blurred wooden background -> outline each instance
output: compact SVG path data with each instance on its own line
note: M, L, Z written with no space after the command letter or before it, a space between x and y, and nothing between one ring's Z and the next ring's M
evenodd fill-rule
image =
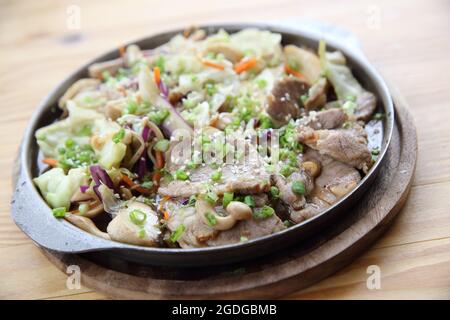
M296 299L314 298L331 299L401 299L405 298L450 299L450 11L450 1L407 0L391 1L361 1L237 0L93 1L46 1L1 1L0 3L0 133L0 209L0 298L51 299L102 299L106 297L87 288L72 290L66 289L66 276L50 264L27 237L15 226L10 217L11 171L16 151L29 118L40 100L71 71L102 52L128 41L164 30L196 24L215 22L246 22L280 20L290 18L305 17L319 20L346 28L358 36L369 59L391 83L395 85L409 102L417 126L419 142L419 159L411 194L404 208L391 229L369 250L353 263L333 276L309 288L286 297ZM369 290L366 286L368 265L378 265L381 269L381 290ZM73 4L81 9L81 30L69 30L67 26L68 9Z

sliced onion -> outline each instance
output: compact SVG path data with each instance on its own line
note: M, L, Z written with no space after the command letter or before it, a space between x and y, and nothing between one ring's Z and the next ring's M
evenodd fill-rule
M101 168L101 170L99 170L99 175L101 182L102 182L109 188L113 190L115 189L115 188L114 184L112 180L108 174L105 170Z
M80 188L80 192L84 194L89 188L89 186L87 185L81 185Z
M97 196L100 201L102 201L102 197L100 192L99 190L100 184L93 186L93 190Z
M168 88L162 80L161 80L159 84L159 88L162 96L167 100L167 99L169 95L169 90Z
M168 109L170 113L168 117L163 121L162 126L163 131L166 137L169 138L172 136L173 132L177 130L177 129L181 129L187 131L191 135L193 135L193 130L192 128L184 119L174 107L170 105Z
M98 165L95 165L90 167L91 175L95 183L94 190L94 191L97 195L101 199L98 192L98 186L102 183L109 188L115 192L118 193L112 180L108 174L103 168Z
M118 211L123 203L123 202L118 199L112 191L112 190L104 185L100 185L99 188L100 195L101 193L103 206L105 211L112 215L116 215Z
M151 131L149 127L146 124L143 128L142 133L143 134L141 134L144 141L144 142L148 142L148 140L150 136Z
M144 151L136 166L136 172L137 176L141 179L143 179L145 175L147 170L146 161L146 155Z
M100 180L98 174L98 173L100 166L96 165L90 167L90 170L92 178L93 179L95 184L98 185L100 184Z
M156 136L157 140L160 140L165 138L163 134L157 125L151 121L147 120L146 126L150 127L149 128L154 134Z

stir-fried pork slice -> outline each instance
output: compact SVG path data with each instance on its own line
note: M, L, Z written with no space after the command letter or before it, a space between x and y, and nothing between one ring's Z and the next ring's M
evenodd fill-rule
M324 201L317 197L313 197L310 199L308 199L308 201L302 209L298 210L290 210L290 219L295 222L298 223L312 218L330 206L327 202Z
M257 219L253 218L248 220L244 220L239 222L231 229L226 231L222 231L214 238L212 238L206 242L210 246L214 246L225 245L229 244L238 243L242 241L253 239L272 234L282 230L286 228L280 218L275 214L267 218Z
M292 187L293 183L298 182L302 183L305 187L305 195L312 191L314 184L313 180L309 174L304 170L299 170L299 171L292 173L287 179L280 175L272 175L272 180L274 185L279 189L280 193L280 199L290 206L294 209L300 209L304 206L305 202L305 196L301 194L297 194L293 192Z
M181 163L177 163L177 159L170 156L166 164L166 170L172 173L180 169L185 171L188 175L190 179L183 181L179 180L167 181L164 179L161 183L158 193L163 196L178 197L187 197L205 192L207 189L219 195L225 192L235 192L243 194L258 194L267 192L270 187L270 174L266 169L265 163L253 147L248 144L246 150L247 154L240 160L229 164L227 163L220 165L218 169L206 164L199 164L195 169L190 169ZM221 177L219 181L212 181L212 177L219 169L221 173Z
M309 161L311 160L320 162L322 168L321 173L315 180L315 188L311 194L311 196L316 196L332 205L336 201L337 197L341 197L348 193L358 184L361 179L360 173L352 167L344 163L337 161L330 157L322 154L317 151L309 148L303 156L304 161ZM334 196L325 196L326 192L334 194Z
M356 107L354 111L354 116L357 121L365 121L363 122L369 121L371 117L376 108L376 97L372 93L368 92L364 92L364 93L357 97L356 103ZM337 100L333 101L325 102L324 109L328 110L335 109L341 109L344 102Z
M286 77L276 82L270 95L267 98L268 105L267 112L274 120L280 124L285 124L292 118L298 118L300 115L300 107L299 105L301 96L307 94L310 85L305 81L291 77Z
M304 105L306 110L313 110L317 109L325 104L327 99L326 92L327 94L328 84L326 78L321 78L316 82L314 83L308 91L308 98L304 101Z
M359 172L350 166L338 161L332 161L324 166L323 166L321 175L316 180L316 188L311 194L330 204L332 204L355 188L361 179Z
M252 218L239 221L230 229L221 231L215 230L213 226L208 225L201 216L203 214L197 206L188 206L182 204L187 202L187 199L178 198L167 201L164 209L169 212L170 216L167 226L172 235L179 230L183 230L175 240L183 248L187 248L211 246L215 246L241 242L243 238L252 239L271 234L286 228L279 217L274 214L266 218ZM255 195L255 202L257 206L254 210L262 207L267 199L267 196L257 200ZM227 212L219 205L213 209L223 217L227 217Z
M360 173L352 167L344 163L335 160L330 157L323 155L312 149L308 149L303 158L306 161L318 161L321 165L321 173L315 180L315 184L314 188L307 197L305 206L299 210L290 210L290 219L298 223L308 219L318 214L347 194L357 186L361 179Z
M358 97L356 102L357 106L354 113L357 119L357 120L368 121L372 115L376 108L376 98L374 94L366 91L359 96Z
M189 169L189 181L174 180L167 183L163 181L161 186L158 190L158 193L163 196L178 197L187 197L204 192L208 186L214 192L219 195L225 192L235 192L245 194L255 194L267 192L270 187L270 174L261 166L246 164L239 165L227 164L222 167L222 176L221 181L213 183L211 179L212 174L217 171L206 165L193 169Z
M367 172L371 164L371 154L367 146L367 136L363 129L357 129L356 123L353 129L315 130L309 127L301 125L298 128L298 137L299 141L316 150L323 154L328 155L335 159Z
M309 115L305 120L300 122L301 123L311 128L316 130L323 129L332 129L339 128L346 122L348 118L345 112L341 109L334 108L332 109L316 112L313 111L309 113Z

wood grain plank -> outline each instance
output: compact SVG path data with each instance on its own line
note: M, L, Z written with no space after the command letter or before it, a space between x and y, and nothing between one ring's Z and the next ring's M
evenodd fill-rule
M450 299L450 239L441 239L392 247L371 249L353 263L333 276L318 283L305 290L289 295L286 299L406 299L410 298L439 299ZM0 248L0 259L4 260L8 257L10 267L0 266L0 275L9 274L7 278L0 278L0 298L67 299L105 299L104 295L92 292L86 288L78 290L69 290L65 287L66 281L65 275L52 266L34 245L6 248ZM378 265L381 270L381 290L367 290L366 281L368 276L366 268L371 265Z
M372 249L359 258L353 263L333 276L303 291L291 295L286 298L295 299L450 299L450 238L435 241L410 244L386 248ZM367 268L372 265L379 266L381 273L381 290L368 290L366 283L368 277Z
M80 289L69 290L66 286L67 276L52 266L34 245L30 243L26 245L0 248L0 261L6 261L9 263L2 263L1 267L0 284L0 299L42 299L51 296L61 296L70 295L76 293L82 293L92 291L83 287Z

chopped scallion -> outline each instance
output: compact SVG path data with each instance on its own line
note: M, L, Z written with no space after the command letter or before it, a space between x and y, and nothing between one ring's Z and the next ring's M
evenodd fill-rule
M174 243L178 241L179 239L183 234L184 233L186 228L185 227L183 224L180 224L176 229L171 235L170 237L170 241Z
M125 135L125 129L123 128L121 128L117 133L113 135L112 141L116 144L120 142L121 142Z
M207 220L209 225L212 226L216 225L217 224L217 220L216 216L212 213L211 212L207 212L205 213L205 217Z
M158 151L163 152L167 151L169 148L170 144L169 140L165 139L162 139L155 143L154 149Z
M182 169L178 169L175 173L174 177L176 180L180 180L184 181L189 179L189 177L187 173L183 170Z
M233 202L234 194L235 193L230 192L226 192L223 194L222 205L225 209L232 200Z
M264 207L254 210L253 217L256 219L262 219L267 218L271 216L275 213L275 211L272 207L265 205Z
M64 207L57 207L59 208L55 208L52 210L53 216L57 218L61 218L65 217L66 212L66 208Z
M140 225L144 224L145 220L146 220L147 216L144 212L138 209L137 209L130 211L129 216L130 220L136 225Z
M248 205L248 206L252 208L255 207L255 201L253 197L254 196L248 195L244 197L244 203Z
M301 181L294 181L292 184L291 188L292 192L293 192L298 195L304 195L306 192L305 184Z

